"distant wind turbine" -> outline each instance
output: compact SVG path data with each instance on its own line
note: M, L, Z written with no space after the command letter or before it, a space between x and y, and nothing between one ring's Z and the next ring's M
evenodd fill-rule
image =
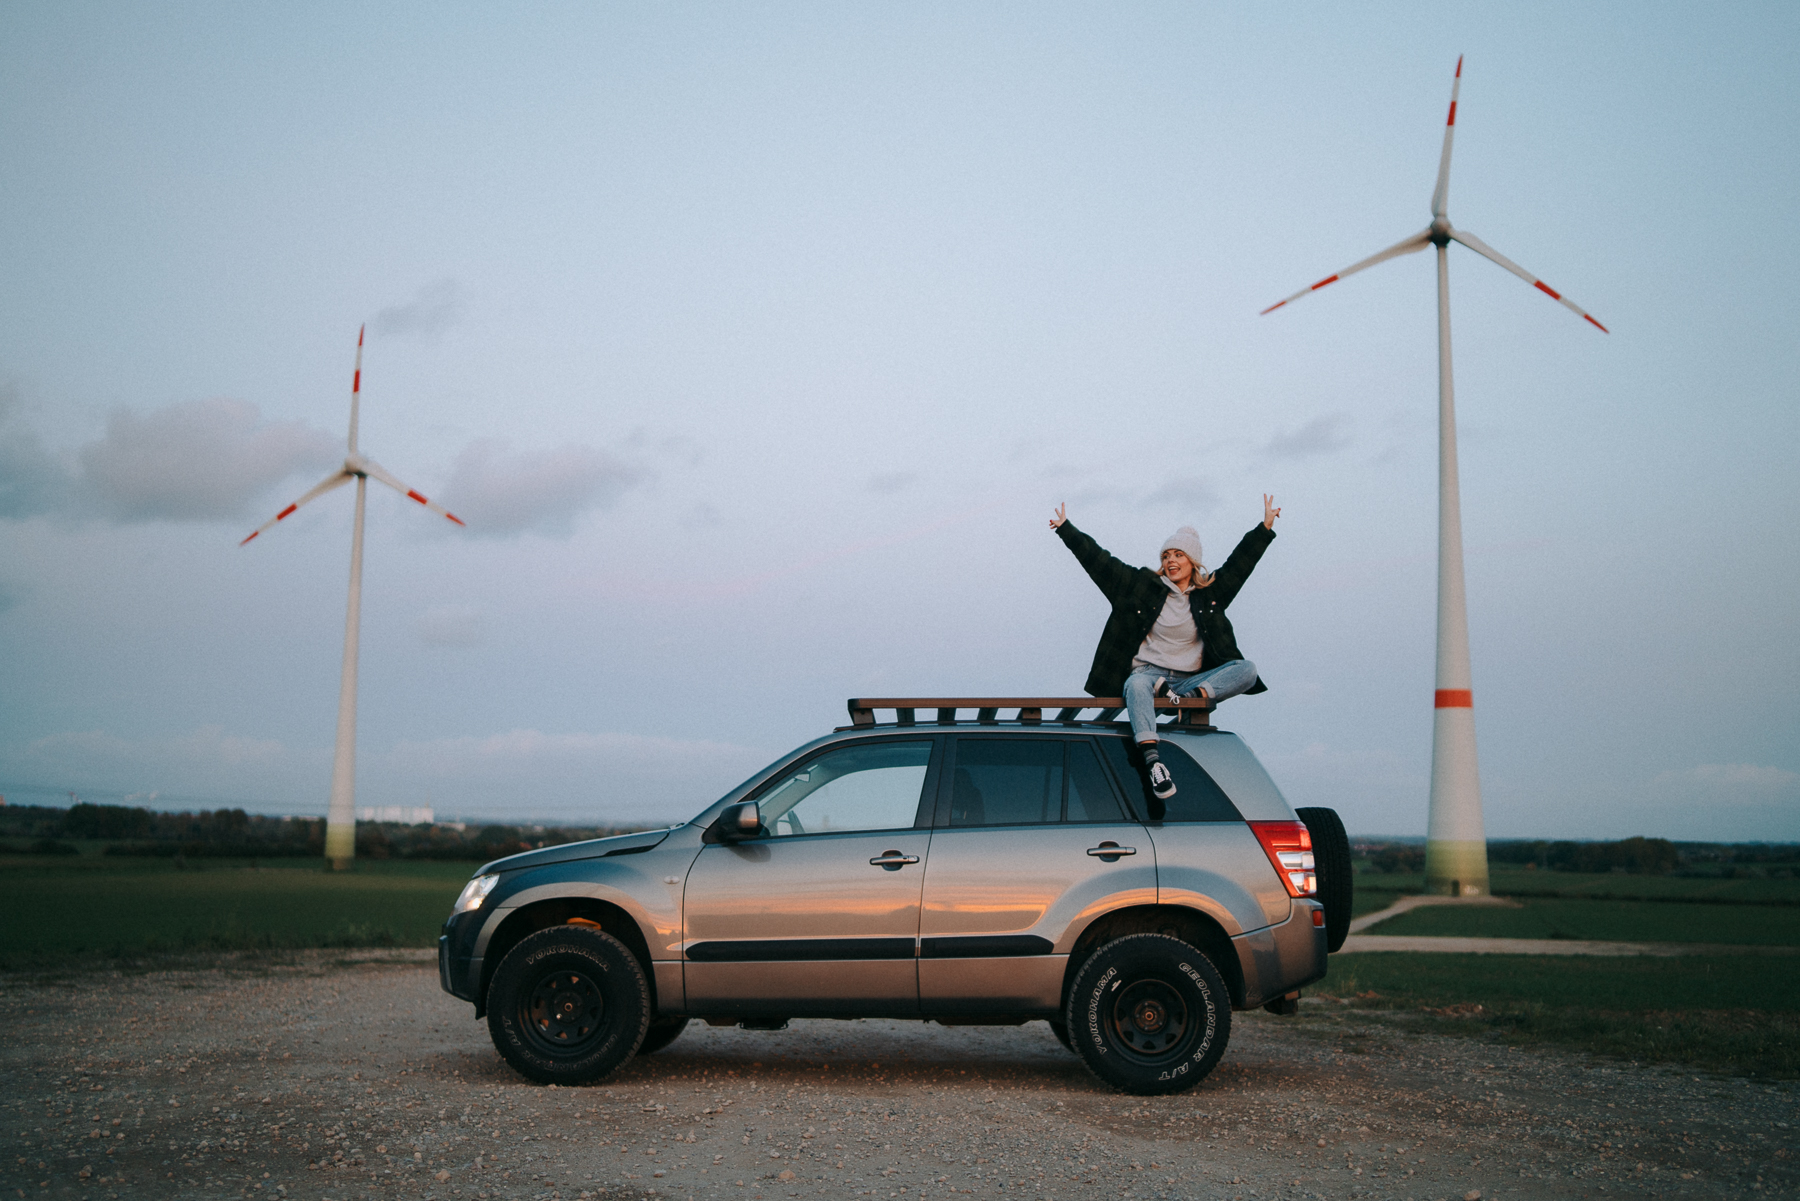
M1452 370L1446 245L1454 240L1531 284L1605 333L1607 328L1574 303L1467 231L1454 229L1447 216L1447 193L1462 63L1458 59L1428 229L1325 278L1263 310L1264 314L1381 262L1435 245L1437 256L1439 397L1439 522L1436 680L1432 775L1427 839L1426 890L1453 895L1480 895L1488 892L1488 870L1477 761L1466 609Z
M355 756L357 680L366 483L371 477L462 527L465 523L358 452L358 430L363 329L359 330L354 372L348 439L348 454L341 469L301 496L241 542L241 547L295 513L301 506L353 480L356 487L348 604L333 771L324 854L335 870L346 870L355 854Z

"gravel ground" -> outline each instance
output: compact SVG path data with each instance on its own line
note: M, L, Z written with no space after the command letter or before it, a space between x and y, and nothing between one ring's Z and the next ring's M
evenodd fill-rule
M1224 1064L1195 1090L1172 1098L1132 1098L1103 1089L1042 1025L956 1028L888 1021L801 1021L782 1033L691 1026L670 1048L629 1065L605 1085L567 1090L526 1085L498 1060L471 1008L439 992L434 968L411 955L355 959L322 953L284 962L0 981L0 1102L12 1148L0 1197L572 1198L654 1197L775 1201L808 1196L898 1198L1387 1198L1742 1197L1796 1192L1794 1089L1429 1035L1401 1019L1309 1000L1298 1018L1239 1013Z

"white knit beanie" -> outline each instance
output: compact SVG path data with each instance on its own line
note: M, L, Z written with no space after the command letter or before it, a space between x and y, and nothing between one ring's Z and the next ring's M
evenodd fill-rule
M1191 526L1182 526L1163 543L1161 551L1176 549L1184 553L1194 565L1196 571L1203 571L1202 562L1202 546L1197 531Z

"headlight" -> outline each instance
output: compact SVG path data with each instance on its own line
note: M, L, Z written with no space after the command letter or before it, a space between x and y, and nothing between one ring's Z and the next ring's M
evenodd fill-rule
M465 886L457 899L453 911L455 915L478 909L500 879L499 874L489 874L472 879Z

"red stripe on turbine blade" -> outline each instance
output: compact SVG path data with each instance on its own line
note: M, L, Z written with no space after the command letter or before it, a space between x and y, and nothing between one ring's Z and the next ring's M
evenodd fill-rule
M1453 100L1450 105L1447 123L1448 126L1454 126L1457 106L1457 102Z
M290 505L279 513L276 518L277 521L283 520L297 510L297 503Z
M1317 290L1339 279L1339 275L1335 274L1318 282L1311 286L1310 290Z
M1588 314L1583 313L1583 318L1592 324L1603 332L1607 333L1611 332L1606 327Z
M425 497L413 490L409 490L406 494L409 498L413 499L423 505L428 503Z
M253 531L253 533L240 542L240 546L246 545L250 541L259 536L261 530Z
M1472 690L1464 689L1437 689L1435 693L1435 708L1472 708Z
M1288 302L1284 300L1262 311L1259 315L1264 315L1277 309L1284 306Z
M360 389L360 368L355 370L353 377L353 392L359 393Z
M1541 281L1534 281L1534 286L1548 295L1552 298L1560 301L1562 299L1561 294L1552 289L1546 285Z
M466 524L461 519L446 511L445 515L448 519L457 524L466 528Z
M1461 73L1463 62L1463 56L1459 55L1458 62L1455 73L1455 77L1459 79Z
M358 345L360 348L363 344L366 326L359 325L359 334Z

